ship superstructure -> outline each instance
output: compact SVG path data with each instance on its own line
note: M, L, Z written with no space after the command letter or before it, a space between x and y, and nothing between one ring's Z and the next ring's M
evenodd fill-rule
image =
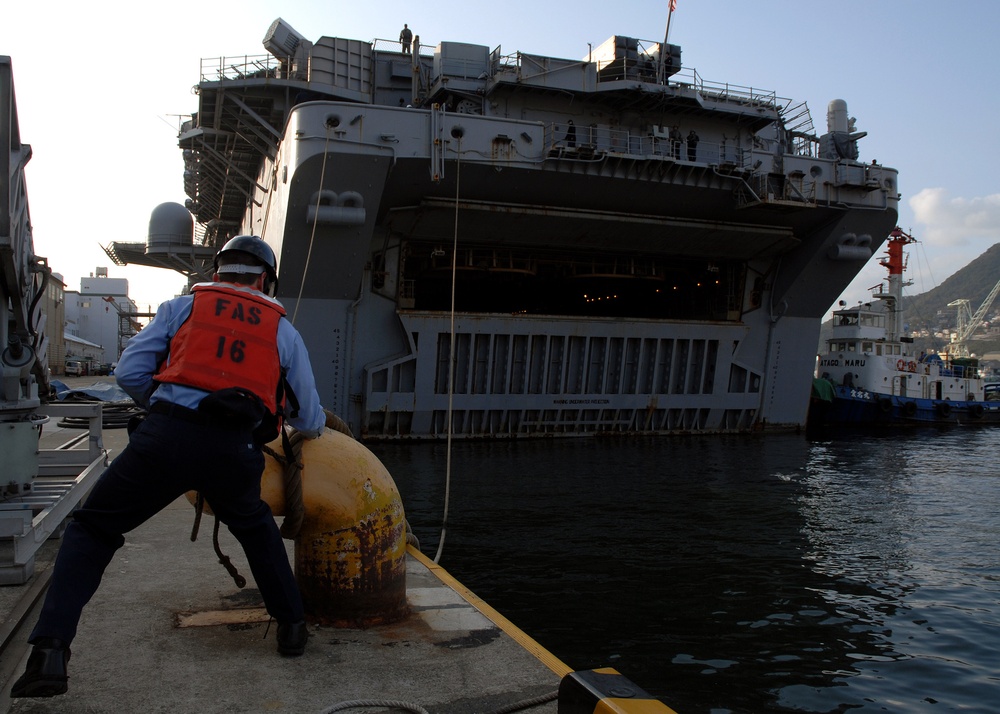
M188 209L198 223L194 250L183 236L176 252L207 252L236 233L260 234L279 252L280 296L308 345L324 402L365 439L441 438L451 425L455 437L505 437L602 433L731 432L804 426L821 317L896 223L898 197L896 170L858 159L858 132L843 100L830 102L827 133L816 137L807 107L758 88L708 82L681 64L680 46L615 36L580 61L444 41L428 51L416 37L408 54L395 42L303 37L279 18L264 37L268 55L217 59L202 66L198 110L180 131Z

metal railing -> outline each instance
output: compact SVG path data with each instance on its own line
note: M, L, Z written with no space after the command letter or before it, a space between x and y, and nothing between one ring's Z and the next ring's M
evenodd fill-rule
M551 123L545 127L545 143L550 152L559 150L564 154L575 154L582 158L611 154L653 157L718 165L747 166L751 152L737 145L735 140L718 142L699 140L692 154L686 139L675 143L666 134L666 130L642 133L626 129L617 129L606 125L574 126L575 132L571 133L567 124Z
M373 51L393 52L405 54L411 54L403 51L402 43L397 40L393 40L377 38L372 40L370 44ZM420 56L425 57L433 57L435 48L437 43L425 43L421 41L419 37L415 37L411 46L416 48Z
M705 98L751 106L769 107L779 111L787 111L793 104L792 100L780 97L773 91L757 87L707 80L701 77L695 68L683 68L664 80L658 80L656 59L648 49L636 58L603 60L597 62L597 83L626 79L655 84L666 84L692 88ZM224 56L201 59L200 76L203 82L275 77L282 62L269 53L256 55ZM504 70L513 70L520 73L523 62L529 61L536 55L525 55L520 52L504 55L499 45L489 55L489 72L495 74ZM400 41L376 38L369 43L373 51L403 52ZM804 115L805 120L798 122L811 128L812 123L805 104L796 105L797 118ZM420 57L432 57L435 51L430 45L418 44L416 48ZM658 43L639 40L639 47L658 48ZM581 66L589 63L585 60L580 60Z
M209 82L229 80L239 80L257 78L275 78L282 64L291 65L293 58L289 57L281 60L268 53L256 55L219 56L219 57L201 58L199 75L202 82ZM372 51L403 53L400 41L376 38L369 43ZM422 57L434 57L435 46L417 45L418 55Z
M280 65L280 61L271 54L261 54L230 57L203 58L200 63L200 77L202 82L211 82L229 80L240 80L252 78L274 78Z

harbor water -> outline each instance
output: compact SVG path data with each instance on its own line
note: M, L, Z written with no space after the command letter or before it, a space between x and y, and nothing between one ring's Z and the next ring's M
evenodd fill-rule
M959 428L888 433L843 432L824 436L677 437L652 440L585 439L453 444L449 512L441 564L575 670L612 666L682 714L766 712L996 712L1000 698L1000 430ZM446 446L413 443L371 447L393 474L423 551L433 557L438 547L445 496Z

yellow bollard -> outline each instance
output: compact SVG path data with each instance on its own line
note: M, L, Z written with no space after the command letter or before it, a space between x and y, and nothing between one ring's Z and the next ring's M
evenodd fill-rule
M405 516L399 492L384 465L364 446L349 436L327 429L319 439L303 441L301 454L304 519L295 541L295 571L308 618L322 624L353 627L374 625L399 620L407 614L405 587ZM283 464L268 455L262 482L262 497L271 507L276 516L284 514ZM281 454L279 440L269 446Z
M301 452L304 518L295 542L295 573L303 598L308 620L340 627L365 627L396 621L408 614L405 587L405 517L400 495L389 473L376 456L353 438L327 428L320 438L303 441ZM265 451L265 468L262 477L262 499L269 504L275 516L285 516L284 464ZM279 438L267 446L277 454L283 453ZM193 503L194 493L187 496Z

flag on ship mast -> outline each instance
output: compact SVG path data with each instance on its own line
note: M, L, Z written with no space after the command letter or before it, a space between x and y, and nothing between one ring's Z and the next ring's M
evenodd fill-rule
M672 13L676 10L677 6L677 0L669 0L669 6L668 19L666 28L664 44L666 44L669 33L670 20Z

